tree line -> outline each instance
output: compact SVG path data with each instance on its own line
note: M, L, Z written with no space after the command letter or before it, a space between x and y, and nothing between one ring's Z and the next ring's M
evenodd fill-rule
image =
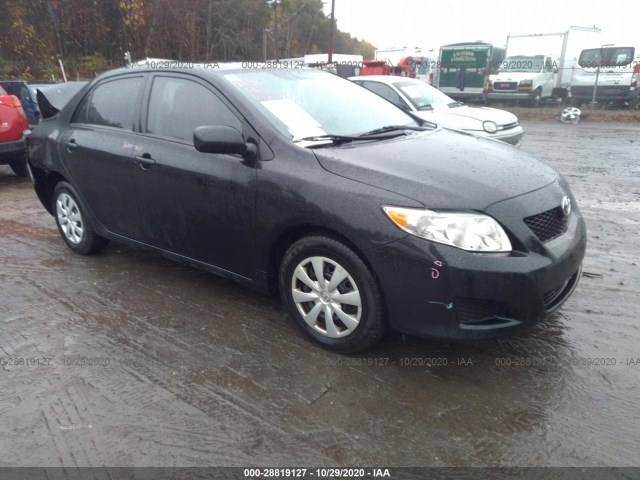
M125 52L130 52L133 60L149 57L195 62L258 61L266 59L300 57L307 54L328 52L331 23L322 8L322 0L15 0L0 0L0 77L39 78L60 77L59 59L63 61L69 77L91 77L95 74L123 64ZM336 53L359 54L367 58L373 58L375 47L335 28L333 46Z

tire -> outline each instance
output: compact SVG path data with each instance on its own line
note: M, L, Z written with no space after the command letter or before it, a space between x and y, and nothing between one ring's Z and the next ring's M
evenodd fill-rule
M344 354L355 353L371 347L383 337L386 331L386 323L383 303L377 281L367 266L354 251L336 239L323 236L309 236L299 240L292 245L285 254L281 263L279 281L281 296L288 313L302 330L317 343L327 349ZM337 271L340 271L339 282L332 284L331 280ZM321 271L322 281L318 281L317 271ZM326 321L328 313L332 314L330 322ZM341 303L336 302L339 294Z
M21 177L27 177L28 173L26 155L21 155L16 157L9 162L10 167L16 176Z
M640 97L636 97L634 98L628 102L628 109L631 110L639 110L640 108Z
M528 106L532 108L537 108L540 106L542 99L541 97L542 93L541 89L537 88L534 92L531 98L528 103Z
M72 187L66 182L61 181L57 184L54 190L52 210L55 218L58 229L63 239L69 248L76 253L83 255L88 255L96 253L104 249L109 241L97 235L94 230L90 219L86 213L86 210L79 200Z

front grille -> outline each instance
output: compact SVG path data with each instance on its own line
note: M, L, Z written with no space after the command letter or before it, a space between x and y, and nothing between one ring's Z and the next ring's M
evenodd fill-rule
M503 125L501 127L502 130L506 130L514 128L518 126L519 124L519 122L515 122Z
M515 82L494 82L493 87L494 90L505 90L503 91L512 90L516 90L519 83Z
M488 300L484 300L465 298L456 298L454 302L455 306L455 315L457 320L461 323L473 323L492 318L496 315L497 307L496 302Z
M455 297L453 300L455 311L455 317L461 328L472 329L488 329L512 326L521 323L519 312L511 308L507 305L503 303L490 300L461 297Z
M547 242L561 235L566 231L568 223L568 218L563 213L561 207L557 207L542 213L525 218L524 222L533 232L541 242Z

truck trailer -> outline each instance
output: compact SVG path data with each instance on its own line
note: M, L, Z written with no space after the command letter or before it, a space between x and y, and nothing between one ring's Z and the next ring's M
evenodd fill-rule
M503 61L506 48L479 41L445 45L441 46L434 83L442 92L457 100L484 99L485 86L488 82L490 74L496 71Z

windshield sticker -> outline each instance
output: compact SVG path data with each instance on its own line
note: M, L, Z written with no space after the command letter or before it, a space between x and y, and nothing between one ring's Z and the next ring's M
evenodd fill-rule
M286 125L294 140L314 136L319 136L326 135L319 122L295 103L287 99L262 101L261 104Z

